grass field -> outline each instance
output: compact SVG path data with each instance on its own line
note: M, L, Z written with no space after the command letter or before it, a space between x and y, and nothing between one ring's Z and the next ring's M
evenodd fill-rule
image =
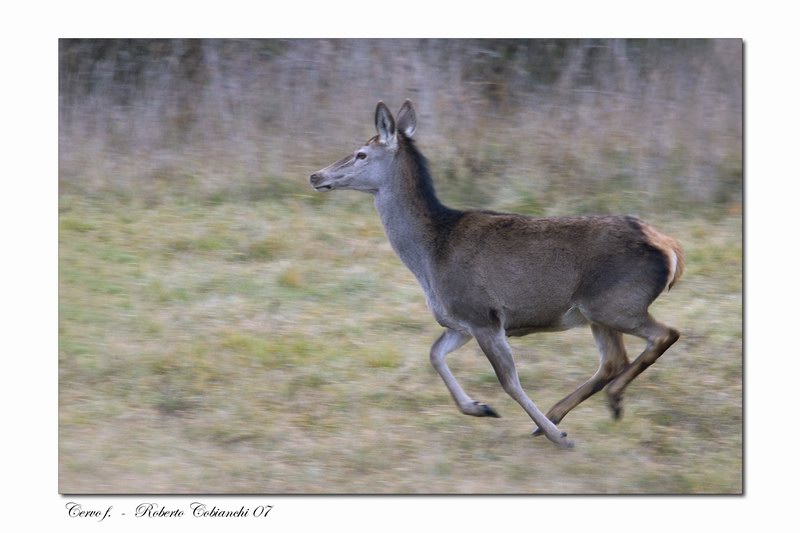
M627 389L624 419L613 422L601 393L581 405L559 425L577 443L574 451L557 450L547 439L530 437L533 424L521 408L505 394L474 340L447 359L466 391L498 410L501 419L479 419L461 415L428 360L428 349L441 330L426 308L422 291L388 245L369 198L357 194L286 196L278 200L202 202L176 199L153 204L61 192L59 204L59 492L66 493L736 493L742 492L742 230L740 214L644 216L685 245L688 265L682 281L653 305L654 316L682 331L681 340ZM595 372L598 357L589 329L511 339L524 388L544 411ZM636 356L643 343L628 338L628 353Z

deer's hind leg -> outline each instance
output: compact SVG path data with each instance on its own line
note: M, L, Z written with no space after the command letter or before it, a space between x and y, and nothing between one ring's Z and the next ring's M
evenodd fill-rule
M600 364L596 373L588 380L574 391L554 405L547 413L547 418L557 425L565 417L568 412L603 388L616 377L623 372L629 364L621 333L600 324L592 324L591 329L600 354ZM541 431L538 427L532 434L535 436L541 435Z
M678 331L658 322L648 314L640 324L622 331L646 339L647 343L643 352L608 384L607 392L609 404L615 418L620 418L622 410L621 404L625 388L630 382L652 364L673 344L677 341L680 335Z

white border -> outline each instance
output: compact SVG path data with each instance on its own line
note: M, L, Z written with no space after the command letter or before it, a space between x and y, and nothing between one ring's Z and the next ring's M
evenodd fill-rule
M282 6L239 2L209 3L138 2L113 8L106 2L69 2L51 6L6 7L2 45L3 161L2 181L3 309L3 492L2 521L55 525L68 532L91 527L66 518L64 503L70 499L57 494L57 130L57 37L102 36L395 37L535 37L743 37L746 44L746 342L745 346L746 428L745 497L274 497L242 498L242 502L268 502L277 506L268 524L258 524L258 530L293 531L341 527L351 531L403 531L447 525L448 530L495 531L500 527L545 528L673 531L680 526L713 531L795 523L792 481L797 468L794 416L781 406L793 406L798 355L789 335L795 326L796 262L797 142L797 57L796 18L785 3L761 2L745 8L730 2L677 1L661 4L619 1L554 3L493 1L472 6L454 2L452 12L428 2L411 1L398 4L344 1L311 6L296 1ZM131 498L99 498L92 505L128 506ZM150 520L147 529L174 530L170 521ZM219 530L212 522L191 527L201 530ZM128 522L122 529L141 529L144 524ZM176 497L181 504L195 499ZM92 527L119 528L107 523ZM222 527L237 527L227 520Z

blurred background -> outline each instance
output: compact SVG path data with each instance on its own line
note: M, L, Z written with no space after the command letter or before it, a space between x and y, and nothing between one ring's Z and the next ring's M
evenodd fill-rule
M59 41L59 488L61 492L478 493L741 493L742 397L742 40L611 40L423 39L404 40L64 39ZM469 394L494 406L505 418L489 421L461 416L427 358L440 329L426 309L422 292L389 247L369 198L356 192L317 194L308 185L308 175L351 152L374 134L374 104L383 99L395 112L406 97L416 103L418 145L428 159L441 200L454 207L508 210L533 215L619 213L639 215L680 240L688 252L685 279L652 307L656 317L682 331L681 340L628 389L625 419L612 423L601 393L581 405L560 424L578 443L574 453L558 452L546 441L529 437L532 421L503 391L474 342L448 357L451 368ZM523 387L544 411L596 370L597 353L588 330L513 339ZM643 347L633 338L627 342L632 357Z
M384 99L395 112L406 97L415 101L419 118L419 138L444 195L466 205L525 200L533 211L565 198L594 211L608 207L603 202L646 202L646 209L741 201L742 99L742 43L738 40L286 40L230 40L60 40L59 80L60 181L63 191L143 197L156 201L164 195L183 195L199 199L241 198L256 199L308 192L307 174L350 151L373 134L374 103Z

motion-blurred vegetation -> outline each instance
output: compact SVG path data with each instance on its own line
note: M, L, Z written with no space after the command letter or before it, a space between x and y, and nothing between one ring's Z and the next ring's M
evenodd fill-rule
M555 203L571 211L665 210L742 200L742 43L738 40L431 40L60 40L60 181L63 191L128 196L158 202L170 194L216 201L229 197L255 199L307 193L307 174L349 151L374 133L371 120L375 102L383 99L395 110L406 97L413 99L420 115L419 142L430 163L443 197L462 206L508 205L532 213Z
M742 42L731 40L61 40L59 47L59 488L61 492L478 493L734 493L742 491ZM581 405L561 423L578 446L571 452L558 451L544 439L529 438L530 418L504 393L474 341L447 359L466 390L495 407L505 418L488 420L462 416L428 361L428 349L440 332L413 277L393 254L367 196L357 193L315 194L308 185L308 174L348 153L373 134L373 107L380 98L396 110L406 96L415 100L419 119L418 138L444 202L457 207L478 207L547 215L613 211L640 215L683 242L688 260L683 280L653 306L655 315L683 332L679 342L627 390L624 420L613 423L601 393ZM587 330L512 339L522 383L539 406L546 409L596 371L597 351ZM633 338L626 341L631 356L643 347Z

